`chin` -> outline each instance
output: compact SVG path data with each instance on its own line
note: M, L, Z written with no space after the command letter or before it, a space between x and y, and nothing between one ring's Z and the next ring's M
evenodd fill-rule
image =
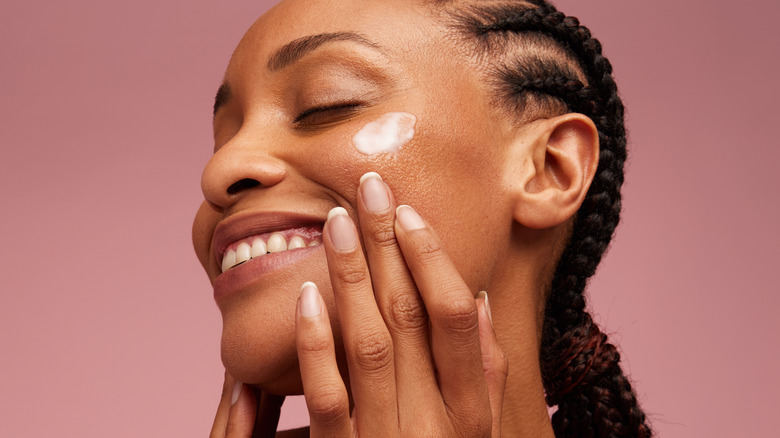
M328 285L322 288L329 291L329 279L324 251L312 249L301 252L301 258L281 261L296 263L265 264L253 261L232 269L218 278L215 285L215 297L223 319L221 347L222 361L228 373L238 380L279 395L302 394L302 386L298 367L295 337L295 316L300 287L306 280ZM274 260L268 255L264 260Z
M221 348L221 358L226 370L239 381L268 390L276 394L282 395L295 393L301 386L297 362L297 356L295 346L294 327L284 327L288 330L273 330L261 335L251 328L246 327L239 318L229 318L224 321Z
M296 263L293 270L281 270L265 276L233 291L216 300L223 319L221 346L221 358L226 370L237 380L277 395L294 395L303 393L303 389L298 364L295 335L295 316L300 287L305 281L314 281L322 286L321 291L331 312L329 277L324 253L302 260L310 263ZM338 323L332 319L332 325Z

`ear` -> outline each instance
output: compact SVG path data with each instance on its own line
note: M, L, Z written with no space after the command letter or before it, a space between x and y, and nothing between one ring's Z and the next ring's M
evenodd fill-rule
M575 215L585 197L598 165L599 145L597 128L591 119L584 115L575 113L570 113L549 119L541 120L522 130L522 139L516 138L516 158L520 158L524 164L519 171L512 172L517 179L512 183L515 202L513 208L514 219L524 226L535 229L550 228L565 222Z

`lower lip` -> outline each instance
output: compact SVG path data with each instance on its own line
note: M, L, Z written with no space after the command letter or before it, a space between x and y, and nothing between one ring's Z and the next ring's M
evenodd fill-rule
M316 253L317 251L322 249L322 245L309 247L268 254L255 258L229 269L218 276L214 282L214 298L217 302L240 291L252 283L285 269Z

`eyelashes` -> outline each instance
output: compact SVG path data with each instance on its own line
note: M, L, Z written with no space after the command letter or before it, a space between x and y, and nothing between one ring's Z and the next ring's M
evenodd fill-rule
M362 106L362 103L349 101L351 102L346 102L320 106L309 108L301 112L294 120L294 124L299 125L316 125L331 122L338 121L355 113Z

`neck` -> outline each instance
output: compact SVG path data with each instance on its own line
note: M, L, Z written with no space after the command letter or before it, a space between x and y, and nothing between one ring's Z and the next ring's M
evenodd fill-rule
M552 426L546 403L540 363L541 334L544 316L545 282L545 268L537 265L540 260L546 260L551 254L540 254L522 255L514 254L518 257L510 257L493 280L488 291L495 330L497 335L499 345L508 357L509 370L502 409L502 435L516 437L554 437ZM518 245L526 249L530 245Z
M554 437L553 431L545 400L539 360L539 348L537 332L536 317L532 312L519 310L530 309L530 306L522 306L515 302L505 307L490 296L493 319L500 346L508 357L509 369L502 410L502 435L516 437ZM496 308L512 309L504 312Z

